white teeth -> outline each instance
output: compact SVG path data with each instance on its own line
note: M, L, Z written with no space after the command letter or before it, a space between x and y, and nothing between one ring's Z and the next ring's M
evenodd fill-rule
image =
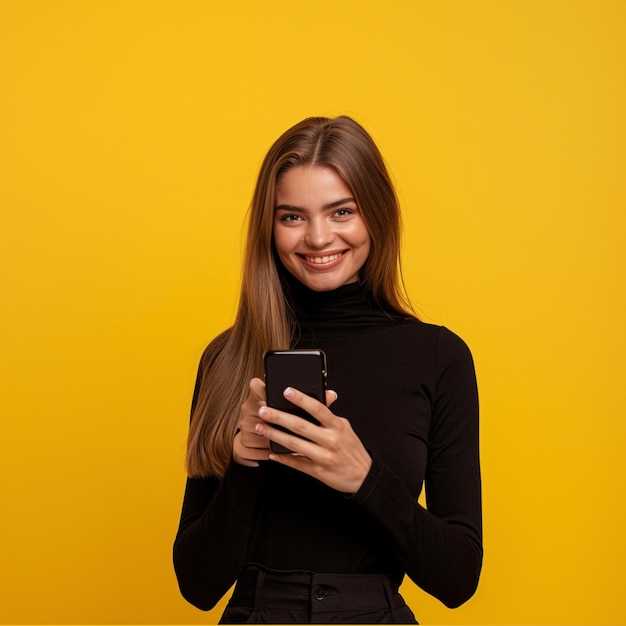
M337 253L329 256L317 257L306 256L304 257L306 261L311 263L318 264L323 264L328 263L337 259L341 256L341 253Z

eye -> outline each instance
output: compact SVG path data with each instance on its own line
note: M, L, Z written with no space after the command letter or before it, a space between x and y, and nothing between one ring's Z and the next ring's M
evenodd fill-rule
M345 218L350 216L354 214L354 211L350 209L346 208L341 208L336 211L334 215L339 218Z
M293 214L285 214L279 217L280 221L283 222L290 223L295 222L301 219L299 215Z

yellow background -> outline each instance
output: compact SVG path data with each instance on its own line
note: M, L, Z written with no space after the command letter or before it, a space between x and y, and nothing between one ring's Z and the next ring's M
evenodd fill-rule
M511 624L624 623L625 504L624 296L626 3L619 1L267 1L3 0L0 5L1 405L0 621L6 623L202 623L218 619L219 608L207 615L186 604L178 592L170 557L184 486L183 460L190 399L197 362L205 343L232 321L238 288L243 220L261 158L277 134L306 115L348 113L363 123L380 145L398 186L405 216L405 271L408 288L426 321L445 324L466 339L474 353L481 392L485 546L484 576L474 599L452 612L407 583L403 588L421 623Z

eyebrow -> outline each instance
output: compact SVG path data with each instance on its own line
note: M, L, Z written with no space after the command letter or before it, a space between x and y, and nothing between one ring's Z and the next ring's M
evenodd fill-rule
M355 198L351 197L347 197L327 204L322 207L324 211L330 209L343 205L347 203L352 203L356 204ZM304 208L286 204L282 204L275 207L275 211L279 210L298 211L307 211Z

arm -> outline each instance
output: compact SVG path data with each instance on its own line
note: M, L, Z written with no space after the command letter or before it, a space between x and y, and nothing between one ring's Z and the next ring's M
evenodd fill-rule
M245 563L248 541L262 477L262 470L232 462L222 479L212 476L204 478L189 478L187 482L179 527L173 550L174 565L181 593L190 603L203 610L210 610L228 590L235 581ZM205 351L200 364L192 404L192 413L198 399L200 384L204 374L211 365L212 357L219 348L218 339Z
M245 562L248 541L261 479L261 470L232 463L221 481L215 477L188 478L179 529L174 544L174 565L181 593L193 605L203 610L210 610L221 598L235 581Z
M360 489L353 497L354 501L376 519L388 534L394 551L405 567L408 574L416 584L451 608L458 606L471 597L476 590L482 563L481 485L479 462L478 419L478 402L474 369L470 352L460 339L445 329L441 329L439 336L437 377L428 447L428 463L426 473L427 510L417 503L404 484L381 460L374 456L371 470Z

